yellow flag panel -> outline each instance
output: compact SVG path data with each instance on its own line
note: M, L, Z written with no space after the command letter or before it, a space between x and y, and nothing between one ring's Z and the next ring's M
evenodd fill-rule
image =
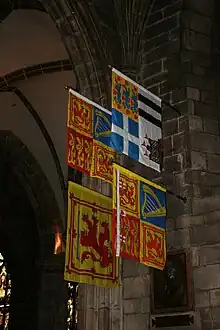
M110 288L118 286L118 258L115 257L112 252L112 199L95 192L89 189L69 181L68 194L68 226L66 252L65 269L64 276L65 280L83 283L87 283Z

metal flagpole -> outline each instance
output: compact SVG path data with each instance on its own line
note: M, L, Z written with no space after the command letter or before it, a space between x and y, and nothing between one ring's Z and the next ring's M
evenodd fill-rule
M178 199L182 200L185 204L187 201L187 197L181 196L177 194L176 194L170 190L165 187L164 188L166 189L166 193L170 194L174 196ZM118 162L117 161L113 161L113 163L114 163L121 166L130 171L131 171L131 170L123 165L122 165ZM117 190L117 199L119 194L119 193ZM159 185L162 187L163 187L163 185ZM133 172L136 174L138 173ZM117 171L119 171L118 168ZM120 199L119 202L120 204ZM120 217L119 220L120 222Z

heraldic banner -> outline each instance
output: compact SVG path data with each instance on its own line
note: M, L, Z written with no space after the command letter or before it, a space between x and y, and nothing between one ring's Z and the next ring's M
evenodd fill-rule
M113 246L116 251L116 255L125 258L132 259L151 267L163 270L166 260L166 190L155 184L116 164L113 164L113 229L112 233L113 237Z
M112 117L111 112L105 109L76 92L70 89L69 93L68 116L68 120L67 124L68 128L67 157L68 165L73 168L89 175L99 178L108 182L112 183L112 162L116 153L110 146L110 141Z
M68 224L65 267L64 280L83 283L87 283L110 288L118 286L118 258L113 255L112 246L112 199L77 184L69 182L68 193Z
M162 104L161 99L114 68L112 70L112 124L111 147L116 150L159 172L161 171L162 157L161 139L162 135Z

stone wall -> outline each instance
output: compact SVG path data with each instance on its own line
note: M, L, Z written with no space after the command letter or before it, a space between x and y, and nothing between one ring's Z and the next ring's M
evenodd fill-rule
M215 329L219 328L220 318L218 314L220 305L219 290L220 285L218 271L220 265L219 252L219 211L220 207L219 198L219 162L220 142L216 85L217 69L211 46L212 38L211 30L214 23L214 1L173 1L172 5L161 8L160 4L164 6L166 1L156 1L148 20L153 23L147 28L144 59L142 73L144 78L145 86L149 87L163 98L169 101L179 109L183 115L177 118L176 114L164 107L164 172L161 181L170 188L175 189L177 193L188 197L186 205L174 198L168 198L168 230L167 239L168 249L187 248L190 252L191 281L193 288L193 295L195 307L195 324L188 328ZM150 21L155 17L157 21Z

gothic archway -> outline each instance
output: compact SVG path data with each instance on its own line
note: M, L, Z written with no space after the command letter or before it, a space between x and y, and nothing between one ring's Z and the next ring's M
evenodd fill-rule
M13 288L11 298L11 311L9 323L11 329L38 329L38 321L40 312L40 307L39 294L42 298L42 275L44 271L44 265L50 263L54 256L54 242L53 227L57 225L62 229L62 223L52 189L49 184L37 162L22 142L10 132L6 131L0 131L0 156L1 160L0 165L0 250L4 255L13 284ZM50 265L50 273L54 271L53 266ZM56 301L53 308L57 309Z

